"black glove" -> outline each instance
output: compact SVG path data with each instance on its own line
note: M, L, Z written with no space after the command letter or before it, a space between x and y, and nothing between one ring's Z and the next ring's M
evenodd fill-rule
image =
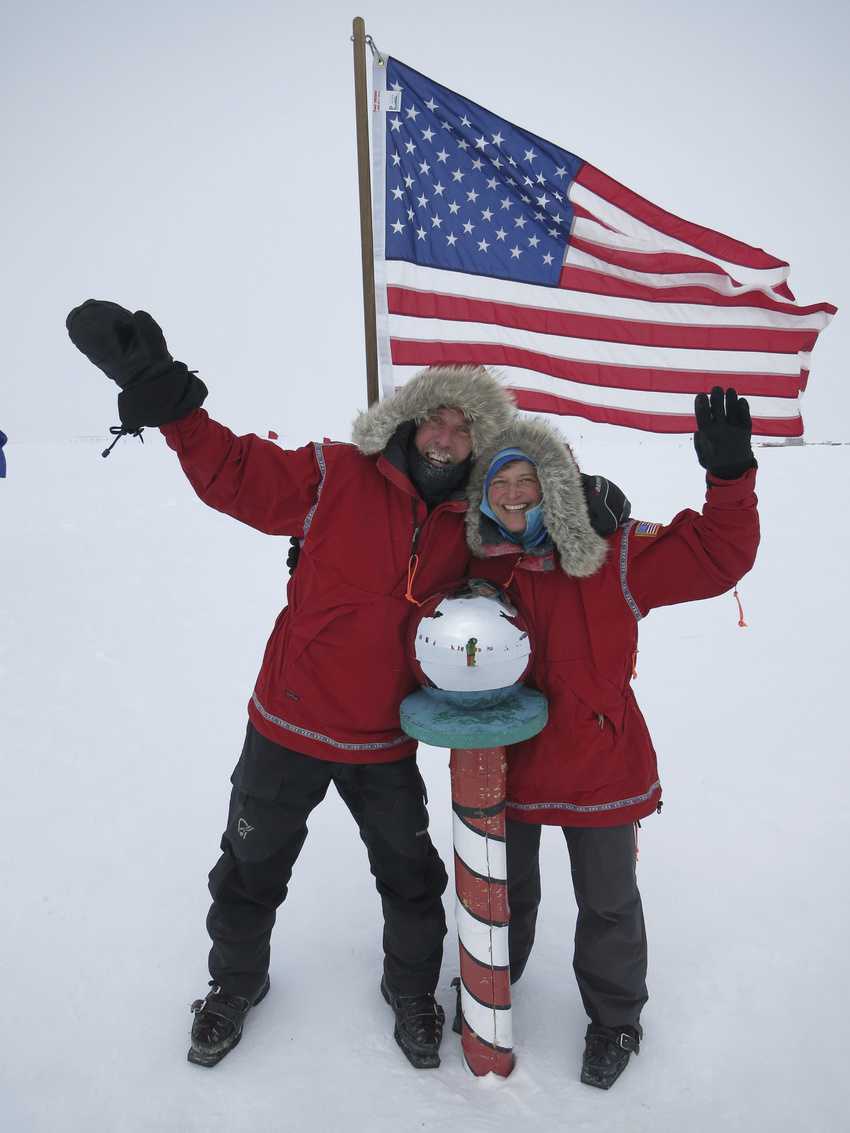
M721 387L715 386L709 395L697 394L695 401L695 411L697 430L694 435L694 445L700 465L715 477L722 479L735 479L757 465L751 446L752 425L750 411L746 399L739 399L735 388L727 389L725 395Z
M300 552L300 540L296 537L290 537L290 548L287 554L286 561L290 576L294 573L298 563Z
M145 426L158 426L180 419L202 404L208 392L204 383L181 362L175 362L169 352L161 330L153 318L144 311L132 312L110 301L89 300L71 311L66 320L69 335L75 346L122 389L118 399L119 416L125 432L133 432Z
M619 487L601 476L593 476L582 473L581 477L591 525L594 531L601 536L609 536L628 520L631 509L629 501Z

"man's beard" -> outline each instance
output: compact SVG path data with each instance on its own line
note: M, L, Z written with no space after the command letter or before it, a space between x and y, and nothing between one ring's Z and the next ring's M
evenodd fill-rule
M434 464L421 454L417 448L412 434L408 447L408 467L410 478L426 503L432 506L446 499L455 491L463 487L467 481L471 467L471 457L459 463Z

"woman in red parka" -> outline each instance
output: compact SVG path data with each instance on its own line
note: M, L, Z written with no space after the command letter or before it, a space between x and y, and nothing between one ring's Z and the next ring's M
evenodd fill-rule
M474 572L501 585L526 616L535 646L530 683L549 698L549 722L542 734L509 749L507 803L507 869L511 912L510 959L512 983L520 977L532 947L540 892L538 858L541 824L561 826L567 843L578 910L573 964L589 1022L581 1078L585 1083L607 1089L621 1073L641 1039L640 1012L646 1000L646 937L635 866L635 824L661 806L661 789L653 745L631 687L638 623L653 607L715 596L731 588L753 565L759 538L749 408L734 390L697 397L695 445L700 462L707 470L707 493L702 512L683 510L667 525L631 521L604 539L589 524L577 464L561 437L539 419L516 420L488 453L483 451L469 484L468 541L479 561Z

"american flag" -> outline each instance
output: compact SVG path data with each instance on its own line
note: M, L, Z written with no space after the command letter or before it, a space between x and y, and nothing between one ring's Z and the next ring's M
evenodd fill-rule
M374 66L373 160L376 291L382 393L386 396L424 366L441 363L481 363L503 371L521 409L581 418L662 433L692 432L694 395L715 385L733 386L750 400L755 434L798 437L804 431L797 398L807 383L812 347L837 308L826 302L798 305L787 284L789 264L759 249L666 212L566 150L520 128L390 57Z

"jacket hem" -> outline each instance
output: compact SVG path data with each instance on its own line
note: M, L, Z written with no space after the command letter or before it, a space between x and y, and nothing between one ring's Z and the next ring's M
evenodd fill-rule
M656 780L646 792L626 799L584 806L567 802L524 803L506 800L506 813L511 820L529 824L594 827L623 825L647 816L657 809L661 796L661 782Z
M363 743L357 743L340 740L284 720L265 709L254 693L248 705L248 715L256 730L273 742L305 755L331 762L364 764L394 762L416 755L417 742L403 733L390 739Z

